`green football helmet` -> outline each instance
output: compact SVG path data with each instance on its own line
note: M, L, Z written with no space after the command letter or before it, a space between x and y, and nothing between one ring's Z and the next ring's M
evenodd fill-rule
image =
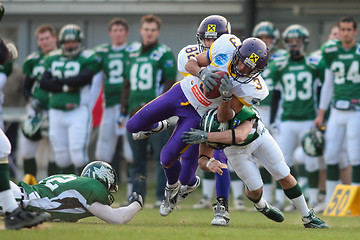
M22 132L26 138L33 141L37 141L41 139L42 137L47 135L48 127L48 121L47 114L43 113L39 113L34 116L30 116L23 122L22 127Z
M93 161L85 166L80 176L85 177L93 178L101 182L106 188L110 193L114 193L118 191L117 179L117 175L115 170L113 169L111 165L105 162L101 161Z
M77 25L73 24L69 24L62 27L59 34L59 42L65 56L72 58L73 58L79 55L79 54L83 49L83 39L84 37L81 28ZM75 48L65 48L64 43L68 41L78 41L79 43L77 47Z
M309 42L309 31L303 26L298 24L294 24L289 26L284 30L282 36L284 43L284 44L291 55L300 54L304 54L304 52ZM291 39L301 39L302 41L302 46L299 46L299 49L295 50L293 50L296 46L297 45L290 44L289 41Z
M225 131L229 129L229 124L228 122L222 123L219 122L217 118L217 109L209 109L204 115L201 120L200 125L200 129L207 132L220 132ZM206 144L210 147L214 149L222 149L228 146L227 144L211 142L207 142Z
M316 128L312 128L306 132L302 138L302 147L304 151L307 155L315 157L320 156L323 154L325 145L324 134L324 132Z
M276 46L280 38L280 33L279 31L272 22L267 21L264 21L260 22L254 27L252 35L253 36L258 38L265 37L267 36L273 38L272 43L269 47L269 49L270 51L276 48Z

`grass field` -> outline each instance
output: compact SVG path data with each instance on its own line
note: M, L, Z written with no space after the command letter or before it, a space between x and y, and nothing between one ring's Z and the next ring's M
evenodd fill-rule
M360 217L326 217L318 215L328 223L330 229L304 229L300 216L297 212L285 213L285 221L282 223L277 223L270 220L261 214L252 210L250 202L246 202L249 211L230 211L231 219L229 227L215 227L210 225L214 212L210 209L197 210L190 208L200 197L202 191L198 190L186 200L180 204L179 208L166 217L160 217L158 209L151 208L151 205L155 200L152 186L147 200L147 207L136 215L135 218L126 225L109 225L94 217L88 218L76 223L46 223L36 228L30 230L26 229L18 231L0 231L0 240L19 240L23 239L35 240L75 239L80 240L86 239L91 240L114 239L147 240L157 240L166 239L170 240L229 239L233 240L237 239L276 240L286 239L289 240L315 240L319 239L326 240L345 240L360 239ZM117 204L124 200L124 187L121 187L122 191L116 195ZM4 230L3 223L0 223L0 228Z

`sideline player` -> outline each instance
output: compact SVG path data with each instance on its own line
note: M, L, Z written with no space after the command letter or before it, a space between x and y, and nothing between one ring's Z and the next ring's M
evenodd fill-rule
M61 45L61 49L54 51L46 57L44 65L45 70L40 79L40 87L51 92L51 96L49 102L49 138L53 147L56 163L61 169L61 173L74 173L74 167L78 175L81 170L88 162L88 143L91 130L91 112L89 108L90 102L90 86L93 75L99 70L99 59L93 50L83 50L83 33L79 26L73 24L69 24L62 27L59 34L59 41Z
M193 177L188 179L195 179L196 164L192 169L182 169L179 157L189 146L181 140L181 136L184 131L188 131L192 128L198 128L201 117L208 108L223 107L222 122L231 119L234 113L238 112L244 104L249 105L257 103L268 95L268 90L264 81L259 75L267 65L269 57L269 51L264 42L256 38L245 39L242 43L236 36L229 34L224 34L214 42L209 50L200 54L186 63L186 70L193 75L188 77L176 84L167 92L143 107L128 121L127 128L133 135L134 139L140 139L166 129L164 121L172 116L179 116L178 121L172 136L164 147L161 154L161 162L164 168L167 179L164 199L160 208L160 215L165 216L170 214L176 205L181 185L179 178L180 172L184 171ZM222 70L227 72L231 77L223 80L220 89L221 96L214 99L206 98L202 89L212 90L217 83L214 78L220 78L217 74L212 73L211 70ZM193 149L193 155L198 156L198 149Z
M41 74L44 72L44 59L47 54L57 49L57 34L55 29L53 26L45 24L38 27L35 31L35 35L39 49L39 50L30 54L25 60L23 66L23 71L26 76L24 86L24 95L26 100L30 103L27 111L28 115L26 122L30 122L30 125L23 124L22 133L20 136L20 158L23 159L24 169L24 173L25 175L23 180L29 184L36 184L37 165L36 154L41 139L44 139L43 134L37 135L38 131L42 132L42 129L38 130L34 129L38 125L31 123L34 119L38 120L40 116L48 115L49 92L39 87ZM50 142L47 142L46 147L47 154L44 156L48 156L50 161L48 168L48 175L55 174L56 164L52 161L54 161L53 153Z
M35 185L29 185L21 181L18 186L11 182L11 189L21 205L26 209L30 209L37 212L41 212L45 211L51 215L51 220L56 221L76 222L81 219L92 216L95 216L110 224L127 224L143 206L142 196L134 192L130 197L130 204L126 207L114 208L110 207L114 200L112 193L117 192L118 188L116 180L116 173L110 165L104 162L99 161L95 161L88 164L83 170L80 177L72 174L55 175L45 178Z
M352 174L352 184L356 185L360 185L360 153L359 149L360 143L360 129L353 126L358 126L360 117L360 78L359 63L360 59L359 50L359 44L356 40L356 36L358 32L357 23L352 17L347 16L340 19L339 26L340 24L339 40L334 40L328 43L322 50L322 56L326 65L325 78L321 93L318 115L314 121L314 126L319 128L324 121L325 114L332 100L331 110L325 134L325 143L324 159L327 166L326 195L326 206L329 202L336 186L339 182L339 155L342 151L343 145L346 139L346 148L349 159L353 169Z
M206 131L193 129L189 132L184 132L183 137L185 142L192 144L197 144L201 142L199 156L199 164L200 168L206 171L213 171L222 174L223 163L211 157L214 150L209 146L221 146L225 147L225 153L238 175L244 182L247 197L253 202L256 209L270 219L277 222L282 222L284 217L280 210L270 205L262 196L263 184L259 170L252 157L263 165L281 185L285 194L293 203L301 214L303 223L306 228L328 228L327 224L316 216L313 211L308 208L302 191L296 180L290 173L290 168L286 165L281 149L265 127L260 118L257 111L251 107L243 107L239 113L237 113L233 119L227 123L219 123L216 109L212 109L203 116L201 124L201 129L206 129Z

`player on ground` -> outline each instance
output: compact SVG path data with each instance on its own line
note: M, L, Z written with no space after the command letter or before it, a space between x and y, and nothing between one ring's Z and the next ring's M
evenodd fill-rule
M96 161L88 164L83 170L80 177L71 174L55 175L46 178L42 180L37 184L32 186L22 182L17 186L11 182L11 188L15 196L24 208L39 212L45 211L50 213L52 221L57 221L76 222L81 219L86 217L95 216L111 224L124 224L130 221L143 206L142 196L134 192L130 198L130 205L126 207L114 208L110 207L114 200L112 193L117 192L118 188L116 180L116 173L110 165L101 161Z
M179 116L178 121L172 136L164 147L161 154L161 162L164 168L167 179L164 199L160 208L161 216L167 216L176 206L181 185L179 178L180 172L184 171L191 176L192 182L195 183L196 179L195 173L196 165L192 163L193 168L189 169L182 168L179 158L189 146L181 140L182 133L193 128L198 128L201 117L208 108L215 108L219 106L223 108L223 121L231 119L235 113L239 111L244 104L249 105L257 103L269 94L265 83L259 75L267 65L269 57L269 52L264 42L255 38L249 38L241 42L236 36L229 34L224 34L214 42L209 50L200 54L186 63L186 70L190 73L200 77L190 76L175 85L167 92L146 105L133 116L127 123L127 129L132 132L134 139L140 139L166 129L166 120L172 116ZM203 89L213 90L217 83L214 78L221 78L216 74L210 70L222 70L228 72L229 76L223 79L220 88L221 97L210 99L205 97ZM197 155L198 150L194 148L192 154ZM187 186L192 183L182 183Z
M40 79L40 87L51 92L51 96L49 102L49 138L53 147L55 157L55 161L61 169L61 173L74 173L74 166L78 175L81 170L88 162L88 154L87 149L91 128L91 112L89 108L90 102L90 86L93 75L99 70L99 59L92 50L83 50L83 34L79 26L72 24L63 26L59 34L59 41L61 45L61 49L53 52L46 57L44 65L45 70Z
M358 32L357 23L352 17L343 17L339 22L340 27L339 40L335 40L328 43L322 51L322 55L326 65L325 78L321 93L318 115L314 121L314 126L319 127L323 124L326 112L330 104L331 98L333 103L332 105L325 135L325 146L324 159L327 166L326 195L326 205L328 204L335 188L339 181L339 158L344 142L346 142L346 148L349 159L353 169L352 174L352 184L360 185L360 130L357 126L359 125L360 109L360 70L359 66L360 58L359 52L360 46L356 40L356 36Z
M226 147L224 151L229 160L239 177L243 180L246 187L246 196L253 202L256 209L270 219L277 222L282 222L284 217L280 210L270 205L262 196L263 183L260 174L259 170L253 158L261 163L281 185L285 194L293 203L301 214L303 223L306 228L328 228L327 224L314 215L313 210L309 210L301 189L296 180L290 173L290 169L286 164L280 148L263 124L255 108L249 107L244 107L235 116L231 121L224 123L219 123L216 109L212 109L203 116L201 124L201 130L193 129L189 132L184 132L183 137L185 142L192 144L197 144L201 142L199 156L199 165L201 169L222 174L224 166L221 162L211 157L214 150L209 146L216 147Z

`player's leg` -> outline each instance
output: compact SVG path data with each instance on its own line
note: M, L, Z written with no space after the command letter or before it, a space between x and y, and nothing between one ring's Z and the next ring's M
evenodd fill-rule
M23 181L30 185L32 185L36 184L37 164L35 156L36 156L36 152L38 148L39 144L40 141L34 141L30 140L24 136L21 132L19 141L20 143L20 149L19 151L20 159L23 159L24 171L24 176Z
M355 112L350 112L348 118L346 119L347 121L346 131L347 145L347 151L350 162L352 166L352 185L355 185L360 186L360 130L357 126L359 125L360 113L360 111L353 111Z
M69 149L71 160L74 165L76 172L79 176L83 168L89 161L88 152L88 146L90 138L91 131L92 125L92 116L90 111L87 106L82 106L68 113L68 117L73 120L69 123L68 133L69 137L68 142L69 140Z
M69 144L69 139L67 125L66 121L68 121L65 116L66 112L54 109L49 109L49 139L53 148L54 154L54 158L56 163L60 169L60 173L74 173L73 165L71 160L68 146ZM73 121L75 120L70 120Z
M119 114L119 110L114 106L105 108L102 118L99 130L99 133L96 145L95 156L96 160L104 161L110 163L112 159L114 154L118 136L116 133L116 118Z

